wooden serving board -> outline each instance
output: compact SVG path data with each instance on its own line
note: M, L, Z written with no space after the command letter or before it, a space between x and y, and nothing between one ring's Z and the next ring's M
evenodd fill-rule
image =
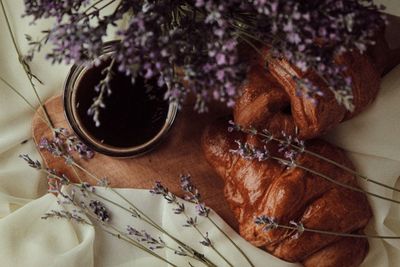
M191 174L194 183L200 191L204 202L213 209L230 225L237 230L237 223L223 196L223 182L214 172L208 164L203 156L200 144L201 134L206 125L218 117L229 114L231 112L222 105L216 105L210 107L210 111L206 114L199 114L193 110L193 105L189 102L178 115L166 140L151 152L140 157L128 159L113 158L97 153L94 158L88 161L75 156L76 161L99 177L108 177L112 187L119 188L135 188L148 189L153 187L155 181L159 180L175 194L182 196L179 179L180 174ZM45 103L46 108L55 127L63 127L72 132L65 118L61 96L55 96ZM47 167L56 169L65 174L73 181L77 182L74 174L70 167L66 166L64 159L53 157L48 151L39 151ZM35 114L32 124L33 139L37 145L42 137L53 138L50 130L40 117L39 111ZM82 173L80 178L95 185L94 180Z

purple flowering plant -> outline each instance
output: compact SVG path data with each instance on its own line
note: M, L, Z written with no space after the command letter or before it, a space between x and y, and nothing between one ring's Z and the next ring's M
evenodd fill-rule
M250 47L259 52L260 48L268 46L271 55L285 58L303 71L311 69L324 78L334 92L337 100L351 110L352 104L351 79L342 75L343 68L334 64L334 59L338 54L354 49L365 51L368 45L373 44L372 37L384 22L384 18L379 12L382 8L375 5L372 0L319 0L315 1L297 0L231 0L227 1L207 0L143 0L139 1L123 0L25 0L25 16L31 16L34 22L44 18L55 18L54 27L43 32L43 37L36 40L30 38L31 49L27 58L31 58L47 42L52 43L52 51L46 56L54 62L98 64L98 58L102 52L103 40L110 28L117 27L116 36L121 41L115 44L115 52L112 63L118 65L118 70L134 78L139 75L147 79L157 79L160 86L167 85L169 89L166 94L167 99L181 103L190 92L194 93L197 99L195 107L198 111L206 111L208 101L214 99L232 106L246 75L247 65L240 55ZM99 114L100 109L105 108L103 99L110 91L105 82L98 86L99 95L91 109L92 115ZM308 81L299 81L302 93L311 98L321 94L320 90ZM126 23L119 23L123 19Z

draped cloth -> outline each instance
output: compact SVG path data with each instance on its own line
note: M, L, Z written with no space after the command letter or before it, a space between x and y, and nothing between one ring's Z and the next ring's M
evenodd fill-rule
M17 155L25 153L36 159L40 158L31 137L30 127L33 111L3 83L0 84L0 266L84 266L167 266L163 262L92 226L74 223L63 219L44 219L40 218L48 211L69 208L58 204L59 197L46 193L47 182L44 175L29 168ZM400 186L398 179L400 172L400 126L399 122L400 104L400 65L383 78L380 92L375 102L363 113L355 118L340 125L328 135L327 139L345 149L359 172L387 184ZM150 195L146 190L132 189L119 189L118 191L141 208L164 228L207 255L220 266L225 266L219 257L206 247L199 244L200 238L193 229L182 227L185 222L184 217L173 214L171 206L160 197ZM6 79L37 108L38 103L14 51L10 37L7 32L4 16L0 15L0 76ZM62 65L53 65L44 59L47 47L33 60L31 67L33 72L44 80L44 85L37 85L40 96L44 99L61 92L62 85L70 66ZM374 216L367 228L367 232L385 235L400 235L400 206L369 196ZM30 18L20 18L23 11L23 1L6 0L5 5L21 51L26 52L28 48L24 35L28 33L34 37L38 36L41 30L51 27L53 21L45 21L33 26L29 25ZM400 261L400 240L370 240L370 251L362 266L381 267L397 266ZM247 254L257 266L298 266L284 262L249 244L239 236L215 213L211 211L211 216L217 223ZM216 248L222 252L236 266L247 266L242 257L223 235L205 219L200 219L199 227L208 233ZM123 231L129 224L158 236L157 232L136 220L122 210L113 207L111 217ZM388 190L360 181L363 188L382 195L400 200L400 196ZM397 0L380 0L388 6L387 13L400 15L400 7ZM188 266L186 258L176 256L169 252L162 252L164 256L180 266ZM97 192L117 201L122 202L110 190L97 188ZM189 212L194 210L191 204L187 203ZM194 261L190 262L196 266L201 266Z

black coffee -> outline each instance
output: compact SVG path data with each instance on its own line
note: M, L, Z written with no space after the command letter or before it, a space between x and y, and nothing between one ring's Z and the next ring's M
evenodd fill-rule
M145 143L157 135L165 124L169 106L168 101L164 100L164 95L167 88L158 88L156 80L146 81L141 77L136 77L134 84L132 82L131 77L119 72L115 66L114 73L111 83L112 94L104 97L105 109L100 109L100 126L96 127L92 117L88 115L87 111L93 103L93 99L98 95L94 88L105 75L101 72L110 62L103 62L100 66L87 70L79 82L76 92L76 102L75 104L81 126L95 139L102 143L116 147L123 148L127 148L137 146Z

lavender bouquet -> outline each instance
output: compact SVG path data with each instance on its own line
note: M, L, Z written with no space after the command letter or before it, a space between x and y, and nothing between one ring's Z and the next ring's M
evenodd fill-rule
M245 78L247 66L239 56L244 49L244 44L258 52L260 47L269 46L272 56L282 56L302 70L312 69L325 79L335 93L337 100L351 110L352 104L351 79L340 74L344 69L334 64L334 59L338 54L354 49L365 51L368 45L373 44L372 37L385 20L378 11L382 8L374 5L372 0L319 0L315 1L297 0L231 0L227 1L207 0L143 0L139 1L123 0L25 0L25 16L32 16L33 22L46 18L55 18L54 27L43 32L43 36L37 40L30 38L31 49L28 56L29 60L47 41L52 44L52 51L46 56L55 63L99 63L97 59L101 52L104 38L111 27L117 27L117 36L121 41L115 45L115 54L111 64L117 64L118 70L134 78L139 75L147 79L157 79L160 86L167 85L169 89L165 97L170 100L181 103L189 92L194 93L197 100L194 108L201 112L207 110L207 104L212 98L232 106L239 91L239 86ZM91 112L97 119L101 108L105 108L103 100L111 91L106 81L97 85L98 96L91 108ZM320 93L318 88L303 80L307 90L302 89L302 93L311 98ZM128 22L125 27L118 27L118 23L124 19ZM323 40L324 45L320 46L316 40ZM113 79L110 73L107 79Z

